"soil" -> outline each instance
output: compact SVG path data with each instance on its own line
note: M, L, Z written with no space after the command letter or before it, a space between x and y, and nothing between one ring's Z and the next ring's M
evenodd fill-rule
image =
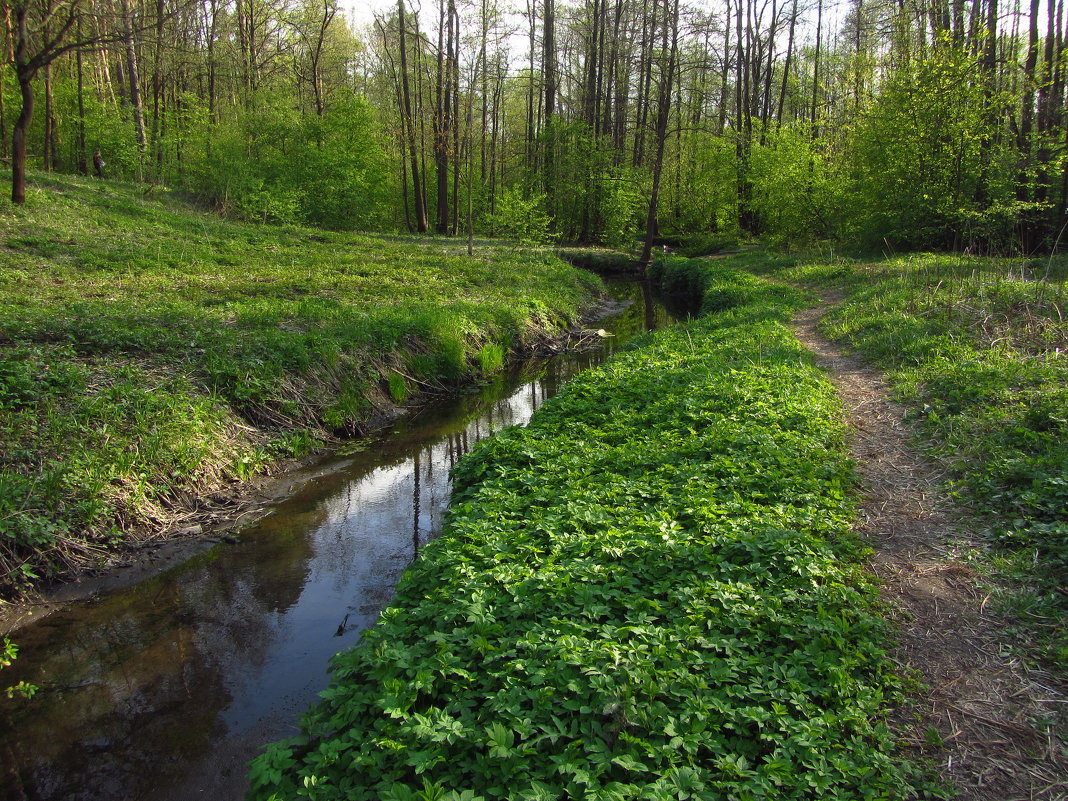
M792 324L797 337L809 348L837 386L851 432L851 452L859 474L861 498L858 528L874 552L870 563L900 634L891 656L906 675L914 675L924 686L912 695L910 707L896 710L892 724L909 757L932 762L938 776L967 801L1054 801L1068 798L1068 687L1024 658L1027 645L1013 640L1012 620L995 610L990 582L965 562L964 555L982 547L982 524L956 505L945 488L945 477L936 464L918 453L902 407L891 400L885 378L856 356L842 352L818 332L817 324L824 312L842 298L828 295L820 305L800 312Z

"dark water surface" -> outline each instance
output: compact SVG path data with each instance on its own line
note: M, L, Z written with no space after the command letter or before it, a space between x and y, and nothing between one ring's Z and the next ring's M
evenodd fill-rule
M21 656L3 675L4 687L24 679L42 688L30 702L0 700L0 798L76 801L239 799L244 794L246 765L264 743L296 732L298 717L326 684L329 657L356 642L391 597L397 579L422 546L438 532L449 494L448 470L472 444L507 425L521 424L573 374L601 361L633 334L670 324L676 317L640 283L618 281L610 287L617 297L635 300L625 312L595 324L615 333L600 351L562 356L504 375L478 392L437 402L396 423L352 456L334 458L330 472L313 480L242 535L238 545L219 545L152 579L54 614L16 633Z

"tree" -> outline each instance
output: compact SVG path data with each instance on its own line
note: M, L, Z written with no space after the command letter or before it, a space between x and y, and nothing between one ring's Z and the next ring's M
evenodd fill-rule
M21 99L21 108L12 130L12 202L19 205L25 202L27 138L34 111L33 80L41 70L50 66L61 56L72 51L119 41L132 42L133 34L140 29L131 22L127 0L122 1L123 10L121 30L110 34L104 22L105 12L91 4L92 0L10 0L11 15L8 36L12 43L14 69ZM83 31L95 31L90 35L78 35ZM137 130L143 137L143 121ZM136 77L131 85L136 88Z
M666 52L666 63L661 61L656 130L656 150L653 167L652 186L646 221L645 239L641 256L639 261L644 266L649 265L652 245L657 229L657 218L659 195L664 153L668 132L672 87L676 70L678 47L679 0L666 0L663 21L663 48Z
M34 95L32 83L37 73L67 51L92 43L91 41L64 42L83 14L79 0L68 0L58 3L44 2L40 0L11 0L11 17L8 35L13 44L13 65L21 98L21 109L12 129L12 166L13 172L11 197L13 204L25 203L25 183L27 135L34 111Z

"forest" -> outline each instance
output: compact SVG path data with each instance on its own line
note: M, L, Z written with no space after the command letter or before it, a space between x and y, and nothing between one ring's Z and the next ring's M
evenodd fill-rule
M762 799L1063 799L1068 789L1068 298L1068 55L1064 0L436 0L343 6L338 0L0 0L0 174L12 201L0 200L0 672L0 797L67 800L120 797L439 801Z
M0 159L13 163L13 201L24 199L25 167L88 175L99 159L103 176L180 188L213 208L263 222L298 223L334 229L501 234L523 239L628 246L638 238L703 235L713 244L755 234L780 243L824 241L874 251L953 249L977 253L1040 252L1053 248L1061 235L1068 197L1064 2L1060 1L870 0L728 0L713 4L663 0L528 0L518 8L493 0L445 0L423 6L400 0L358 27L335 0L6 0L2 32L3 91L0 95Z

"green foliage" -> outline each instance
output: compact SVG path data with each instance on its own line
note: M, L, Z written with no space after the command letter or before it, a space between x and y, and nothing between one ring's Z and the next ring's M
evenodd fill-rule
M754 147L750 159L750 179L753 185L751 204L761 221L763 228L774 237L793 242L808 242L835 236L839 233L838 223L844 203L841 177L834 174L834 169L824 147L813 141L808 127L799 125L768 133L765 143Z
M648 202L643 177L637 170L620 167L612 169L601 175L602 187L601 227L595 239L610 247L623 248L629 247L634 241L634 233L639 230Z
M851 189L846 205L847 236L875 248L953 247L970 244L962 238L964 222L979 213L986 222L976 232L1002 239L1012 235L1011 219L985 212L991 206L1009 199L1012 166L990 135L982 80L978 80L978 57L941 39L926 57L913 60L892 73L870 110L860 118L850 139ZM988 227L998 221L1011 224L1008 230L991 231Z
M565 122L562 117L556 117L545 128L538 142L546 152L551 148L553 153L551 183L552 191L544 200L544 207L551 218L558 237L564 241L628 249L634 242L635 234L642 226L647 205L650 180L647 171L620 164L606 139L594 135L587 123L579 121Z
M671 293L702 297L701 313L714 313L751 305L763 308L777 308L783 304L802 305L815 299L810 294L794 288L769 282L725 262L703 263L681 257L665 257L655 260L650 264L649 277Z
M922 255L866 263L809 259L778 274L796 281L829 275L852 290L847 302L827 315L825 329L888 370L895 389L921 427L928 448L950 471L961 497L991 517L995 543L1017 563L1010 568L1047 620L1062 621L1068 613L1065 597L1058 591L1068 567L1068 336L1062 312L1065 299L1063 274L1050 284L1037 279L1048 265L1029 265L1024 261ZM1068 646L1063 624L1042 633L1055 663Z
M544 194L533 194L527 197L519 188L510 188L502 191L498 196L496 202L496 210L491 222L492 229L497 235L514 240L522 245L532 246L548 244L552 238L551 230L552 221L544 210L546 198Z
M700 132L693 136L688 153L675 157L684 159L683 180L678 196L673 180L665 183L660 209L671 214L672 224L682 231L734 234L738 229L737 210L737 158L733 139Z
M9 639L5 637L0 648L0 670L10 666L16 658L18 653L18 647ZM8 699L12 699L16 694L27 699L32 698L39 688L24 681L20 681L15 685L7 688L5 692Z
M261 111L233 123L204 130L200 146L205 154L194 172L192 188L224 208L235 209L248 219L263 222L308 224L336 230L360 230L374 227L384 221L388 168L385 155L378 143L370 110L365 99L355 97L332 105L322 116L294 116L278 105L266 104Z
M572 322L598 280L546 254L481 248L470 259L462 243L374 238L235 223L195 212L162 192L160 201L107 181L41 177L26 206L0 217L0 239L8 261L0 280L0 593L12 595L65 569L65 553L96 553L139 525L163 526L185 497L249 477L273 458L306 455L333 431L354 433L373 411L383 370L398 368L422 384L441 388L498 369L511 348ZM405 382L386 379L399 403Z
M754 290L755 301L668 331L574 379L523 428L511 428L482 443L456 468L454 496L445 530L403 577L393 601L357 647L334 657L332 684L304 720L300 736L273 745L251 765L252 799L466 799L897 798L908 792L881 719L894 683L880 645L886 636L849 537L848 464L835 392L783 325L800 297Z
M387 377L387 382L390 395L393 401L397 403L402 403L407 399L409 392L407 382L403 376L396 372L390 372Z
M736 234L722 233L702 234L687 237L679 250L682 255L692 258L718 254L723 251L737 248L739 244L739 238Z
M499 371L503 368L505 359L505 351L500 345L492 344L487 344L478 351L477 357L479 364L479 368L482 375L489 375Z
M637 273L640 269L636 256L631 253L604 248L587 247L581 248L562 248L555 251L560 258L573 265L603 275Z

